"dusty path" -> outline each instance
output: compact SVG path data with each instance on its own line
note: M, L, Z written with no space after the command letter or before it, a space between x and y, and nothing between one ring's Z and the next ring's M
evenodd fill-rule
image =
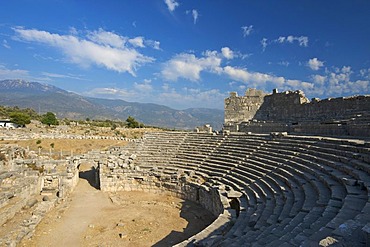
M34 235L31 239L23 241L20 246L133 246L170 246L190 237L204 228L214 220L213 216L196 204L169 196L139 192L124 192L109 194L96 189L90 185L94 184L92 171L88 171L91 167L83 167L86 171L81 174L85 179L80 179L71 197L51 211L37 227Z
M88 228L91 223L97 218L99 212L106 208L114 207L107 195L96 189L89 184L88 180L84 179L80 179L78 184L73 194L69 200L56 211L51 212L40 224L32 240L24 242L26 246L82 246L81 237ZM93 173L91 172L86 172L86 177L91 181ZM91 169L88 166L86 170Z

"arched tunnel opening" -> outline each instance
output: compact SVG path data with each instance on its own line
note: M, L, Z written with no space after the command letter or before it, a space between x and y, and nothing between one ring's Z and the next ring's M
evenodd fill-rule
M100 170L96 168L94 164L88 163L82 163L77 167L79 171L79 178L87 180L88 183L94 188L100 190L99 171Z

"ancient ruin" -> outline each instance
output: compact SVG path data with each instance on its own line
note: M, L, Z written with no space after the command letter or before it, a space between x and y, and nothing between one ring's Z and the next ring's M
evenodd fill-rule
M129 144L122 147L113 147L106 151L94 151L81 155L70 156L61 160L50 160L14 145L1 146L0 153L1 222L3 226L20 211L29 210L33 212L10 232L1 236L0 246L14 246L22 240L32 237L36 227L49 210L72 193L79 179L78 172L81 164L90 164L95 177L95 187L107 192L128 191L142 191L188 199L200 205L213 214L215 220L203 230L179 243L175 246L329 246L334 243L340 246L370 246L370 140L364 136L369 133L369 96L308 101L301 91L266 94L257 90L248 90L245 96L239 97L234 93L225 100L225 131L221 134L213 133L208 125L196 132L168 131L146 133L141 139L127 140ZM17 138L10 134L2 138ZM125 241L121 234L116 238ZM75 136L70 138L87 138Z
M248 89L244 96L239 96L234 92L230 93L230 97L225 99L225 129L232 131L236 131L260 133L267 133L275 131L281 131L290 133L339 136L370 136L370 95L335 98L331 98L322 100L315 98L311 100L307 99L301 90L278 93L275 89L272 94L267 94L260 90L252 89Z

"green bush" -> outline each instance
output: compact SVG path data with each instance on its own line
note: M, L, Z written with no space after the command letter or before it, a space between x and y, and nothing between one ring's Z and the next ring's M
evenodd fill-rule
M53 125L57 125L59 124L57 119L54 113L50 112L48 112L42 116L41 123L45 124L49 126Z
M134 117L130 116L126 119L126 126L129 128L138 128L140 127L140 123L137 121L136 121Z
M30 123L31 121L31 119L29 115L25 113L19 112L14 112L10 114L10 118L11 122L15 123L16 124L21 126L25 126L25 125Z

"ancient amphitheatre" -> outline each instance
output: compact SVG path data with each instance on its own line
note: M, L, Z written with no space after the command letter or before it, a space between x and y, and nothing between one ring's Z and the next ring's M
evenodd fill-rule
M0 130L2 142L21 139L28 140L64 139L83 140L109 140L112 145L104 143L97 149L84 153L85 149L58 155L52 158L25 147L7 144L1 146L2 161L1 186L1 246L172 246L370 246L370 96L365 96L309 101L301 91L266 94L257 90L250 90L242 97L233 94L225 100L225 125L223 133L214 133L207 127L197 132L171 131L148 131L138 138L122 138L106 135L86 135L65 133L54 130L49 133L35 133L27 131Z

